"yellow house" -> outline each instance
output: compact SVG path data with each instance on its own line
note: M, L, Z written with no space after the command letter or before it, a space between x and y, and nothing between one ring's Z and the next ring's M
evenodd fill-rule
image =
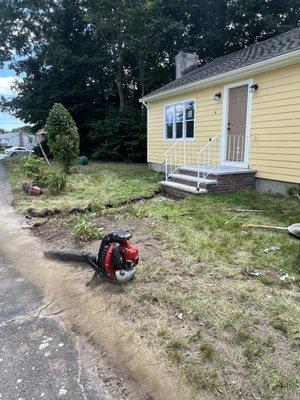
M177 79L140 99L146 105L148 112L147 130L148 150L147 160L151 168L165 172L165 180L162 184L166 191L174 194L199 193L210 191L229 191L238 188L256 188L263 191L268 190L283 192L291 185L300 183L300 27L288 32L219 58L198 68L198 55L181 51L175 58Z

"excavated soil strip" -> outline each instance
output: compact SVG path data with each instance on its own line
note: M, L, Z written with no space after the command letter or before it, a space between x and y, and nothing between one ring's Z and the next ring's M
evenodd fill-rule
M83 208L77 207L72 208L68 210L58 208L48 209L44 209L39 211L34 208L28 208L25 213L25 216L29 217L40 218L55 216L59 214L67 215L71 215L77 213L83 213L93 211L94 206L93 202L86 207ZM160 194L160 190L156 190L153 194L146 196L142 196L135 197L131 199L121 201L117 203L108 203L103 206L106 208L117 208L122 206L136 203L144 200L148 200L153 198Z

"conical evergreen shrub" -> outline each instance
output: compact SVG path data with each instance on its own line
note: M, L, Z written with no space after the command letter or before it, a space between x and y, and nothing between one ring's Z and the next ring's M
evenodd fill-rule
M49 148L54 159L57 160L65 172L69 174L71 166L75 164L79 153L79 136L76 124L69 112L61 103L55 103L51 110L47 119L46 130Z

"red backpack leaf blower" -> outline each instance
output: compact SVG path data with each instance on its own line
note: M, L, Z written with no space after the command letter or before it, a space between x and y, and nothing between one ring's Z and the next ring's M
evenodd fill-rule
M133 235L128 231L118 231L106 235L102 241L99 250L98 255L84 252L75 252L63 250L55 250L51 249L44 252L45 256L49 258L58 258L65 261L69 261L86 262L94 269L96 273L110 281L117 283L125 283L130 281L134 278L135 268L139 261L138 248L129 241Z

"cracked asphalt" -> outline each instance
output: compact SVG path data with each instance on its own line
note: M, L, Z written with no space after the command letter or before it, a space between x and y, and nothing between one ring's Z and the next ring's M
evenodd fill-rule
M61 323L59 319L51 314L44 301L43 292L31 282L20 274L15 266L10 263L6 247L2 245L6 239L3 228L0 232L0 399L7 400L34 400L38 399L51 400L61 399L66 400L116 400L113 396L98 375L96 363L93 356L93 348L81 337L76 334L69 328ZM0 160L0 224L5 226L7 215L12 214L10 189L7 183L5 169Z

